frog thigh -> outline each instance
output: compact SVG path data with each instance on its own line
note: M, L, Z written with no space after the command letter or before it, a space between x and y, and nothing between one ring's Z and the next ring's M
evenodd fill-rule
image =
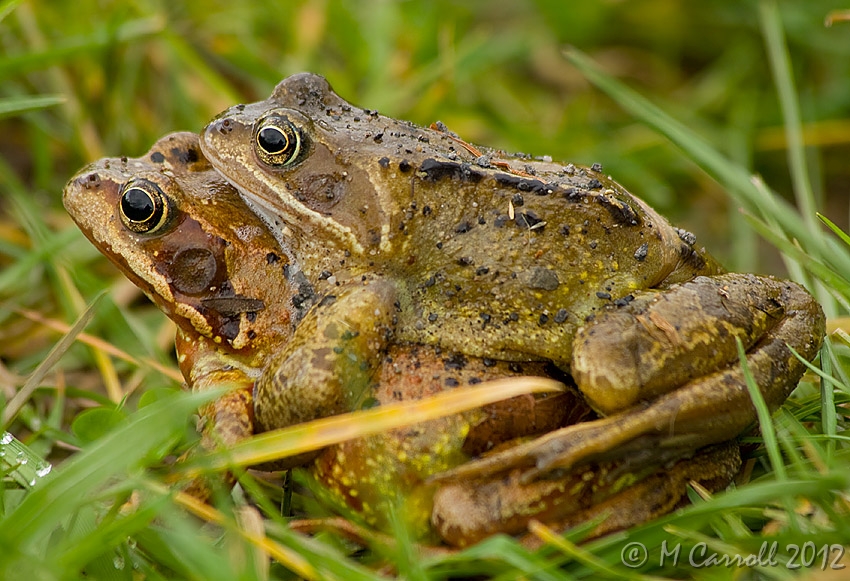
M794 283L746 274L724 274L710 277L701 277L665 290L635 293L634 300L622 307L606 312L578 331L573 348L572 373L581 391L595 409L607 415L653 399L738 361L736 339L740 339L746 351L773 339L790 344L809 360L815 356L823 334L823 315L819 306L807 292ZM764 394L776 406L784 400L799 378L789 376L785 387L780 380L775 390ZM774 378L756 376L756 381L774 383Z
M524 480L530 481L557 469L568 470L575 466L589 461L627 456L641 450L653 450L660 455L683 454L701 447L736 437L755 421L756 415L741 367L736 359L713 373L696 378L649 402L638 402L632 407L600 419L562 428L532 441L466 464L436 476L431 480L454 481L465 478L482 478L516 466L525 466ZM791 348L809 362L816 356L822 342L825 321L821 308L807 292L795 283L745 275L724 275L717 278L730 284L721 286L725 293L741 278L759 279L755 283L781 291L778 296L785 315L747 351L747 364L770 410L778 408L794 388L807 367L792 353ZM707 284L699 277L689 284Z

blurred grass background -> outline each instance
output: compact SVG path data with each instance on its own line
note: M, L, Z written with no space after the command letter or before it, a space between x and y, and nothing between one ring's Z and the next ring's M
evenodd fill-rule
M385 0L342 1L200 2L78 0L71 2L8 0L0 3L0 388L7 402L61 335L22 313L22 308L70 325L99 290L110 288L86 331L139 359L173 366L171 327L164 318L85 241L61 208L61 191L68 178L85 164L103 156L139 156L162 134L176 130L200 130L211 117L232 104L264 99L282 77L305 69L325 75L339 94L355 104L425 125L440 119L467 141L579 163L602 163L605 171L682 227L694 232L730 269L784 275L779 255L753 233L723 189L681 152L589 84L561 53L569 45L589 54L602 67L685 124L734 161L758 174L784 197L793 200L782 115L762 35L758 1L723 0L701 3L652 0L582 2L559 0L401 2ZM776 2L785 33L801 114L816 208L846 228L850 179L850 23L824 27L825 16L843 5L823 0ZM146 363L140 366L76 344L20 412L12 431L54 461L97 436L67 427L82 409L132 398L149 389L177 385Z

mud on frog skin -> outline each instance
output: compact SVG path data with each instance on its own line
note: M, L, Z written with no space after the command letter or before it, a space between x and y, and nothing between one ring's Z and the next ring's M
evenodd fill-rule
M165 136L142 158L107 158L85 168L65 187L64 203L87 237L178 325L177 348L180 365L188 384L198 390L229 385L235 389L204 410L206 446L228 445L269 426L254 427L252 387L301 331L311 292L302 281L293 284L288 261L271 235L199 153L196 134L178 133ZM724 486L738 469L739 461L735 444L703 451L670 467L651 463L640 468L622 463L591 465L571 474L533 484L505 481L505 475L446 486L424 482L432 474L454 466L500 442L544 432L574 422L589 412L581 399L572 391L542 400L527 397L437 421L329 448L311 465L315 475L337 495L375 521L380 521L381 509L401 489L411 490L412 517L421 530L431 520L440 537L455 545L467 545L496 532L520 533L530 517L565 526L597 517L596 505L615 516L600 524L599 534L653 518L673 508L684 496L687 480L696 479L715 489ZM447 388L522 374L561 375L545 362L512 363L444 355L431 346L392 345L368 380L368 394L380 403L420 398ZM310 335L298 343L303 351L328 348L310 341Z
M824 314L809 294L796 283L746 274L727 274L703 248L595 167L567 165L470 145L443 128L425 128L352 105L334 93L324 78L307 73L285 78L265 101L231 107L213 120L202 133L201 146L206 156L277 236L320 296L333 295L342 305L373 293L394 301L397 340L435 346L482 358L551 361L572 375L592 406L608 417L548 435L525 448L459 467L456 477L511 465L528 467L527 479L556 466L566 468L593 459L651 449L664 456L735 437L756 419L738 364L736 338L743 342L750 365L771 409L781 404L802 376L805 366L785 347L788 343L808 361L816 357L824 331ZM279 390L282 382L271 381L268 389Z

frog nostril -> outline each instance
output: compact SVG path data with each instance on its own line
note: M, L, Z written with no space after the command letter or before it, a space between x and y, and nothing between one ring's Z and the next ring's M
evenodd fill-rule
M218 132L225 135L230 133L233 129L233 124L230 118L226 118L221 120L217 124L217 128Z
M101 181L98 173L91 173L86 176L80 180L83 186L87 189L95 189L99 187L101 183Z

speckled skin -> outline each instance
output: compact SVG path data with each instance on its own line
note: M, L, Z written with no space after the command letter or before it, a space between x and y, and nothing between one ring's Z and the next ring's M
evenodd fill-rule
M423 128L351 105L334 93L324 78L306 73L284 79L266 101L229 108L205 127L200 145L214 167L234 185L248 204L270 227L318 296L334 295L344 311L353 312L364 293L394 301L396 340L439 346L471 356L510 360L549 360L572 374L591 405L609 418L570 429L532 452L489 460L497 470L500 462L571 466L617 451L621 454L650 444L663 450L697 448L736 436L756 418L738 368L736 339L742 340L767 400L775 408L787 397L805 370L784 345L788 343L808 360L815 358L825 330L822 309L805 290L793 283L745 274L727 274L689 234L680 231L595 167L577 167L470 146L444 129ZM260 382L260 391L275 394L279 387ZM466 464L464 475L483 468L482 464Z
M397 287L399 339L497 359L548 359L565 369L570 368L573 337L588 317L634 292L721 271L704 250L687 241L651 208L596 169L507 156L500 152L478 147L483 156L470 152L462 141L446 131L424 128L352 106L334 93L322 77L304 73L284 79L267 101L234 107L219 115L204 131L200 146L215 168L234 184L249 204L277 233L320 297L331 293L343 300L350 285L361 285L364 280L389 280ZM297 160L279 167L269 165L258 155L257 132L285 117L296 126L302 141Z
M189 385L200 390L231 385L235 389L203 410L205 446L230 445L266 426L254 424L253 382L267 373L280 373L279 352L308 354L338 347L337 338L316 340L316 323L323 320L325 330L345 312L332 316L333 300L312 307L321 317L304 314L304 287L293 282L287 258L280 253L277 243L200 155L195 134L179 133L163 137L143 158L104 159L84 169L66 186L64 203L87 237L178 324L177 347L181 369ZM443 486L426 479L496 447L511 449L517 439L538 435L577 422L591 413L574 389L555 396L518 398L462 414L328 448L310 465L317 478L342 500L363 513L368 520L384 526L388 503L395 502L402 491L412 526L423 535L434 522L434 530L451 543L462 546L498 531L519 532L530 517L554 523L572 518L575 523L594 518L593 503L615 508L617 529L660 515L659 510L649 511L628 491L647 477L656 493L673 500L660 506L666 511L685 496L684 479L653 472L652 461L635 471L627 464L592 465L535 486L510 485L505 475L478 481L476 487L492 492L471 501L458 495L456 485L449 485L432 511L433 497ZM378 368L371 370L358 401L375 400L378 404L414 399L496 378L524 375L542 375L570 380L546 362L509 363L442 353L432 346L393 345L380 355ZM151 233L140 233L128 228L121 216L122 194L133 186L157 188L167 200L168 217ZM686 461L688 478L713 478L717 487L724 486L738 466L702 453ZM202 497L209 491L198 481L189 491ZM456 530L474 512L475 522ZM362 368L352 375L362 378Z

